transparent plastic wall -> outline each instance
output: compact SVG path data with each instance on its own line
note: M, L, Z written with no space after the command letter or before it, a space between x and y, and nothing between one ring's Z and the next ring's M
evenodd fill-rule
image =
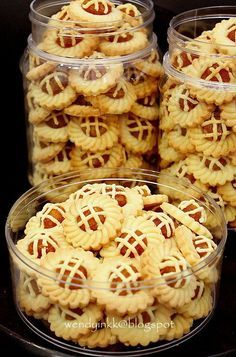
M106 0L77 1L70 2L34 1L31 5L32 34L29 38L27 49L21 63L24 80L29 149L29 178L33 186L45 179L77 169L126 167L141 168L156 168L157 136L157 125L159 113L158 101L159 97L159 80L163 72L160 62L157 40L151 29L154 17L153 5L150 0L113 3Z
M160 138L159 145L160 167L164 173L168 173L179 177L183 177L210 195L219 205L225 214L226 220L230 227L235 228L236 224L236 185L235 181L236 165L236 54L235 46L236 20L236 7L223 7L205 8L199 9L180 14L172 20L168 31L169 51L165 56L163 66L164 64L165 75L160 86L162 94L160 113Z
M45 182L27 192L15 203L9 215L6 227L6 236L11 262L12 277L16 308L21 318L30 329L49 342L68 351L96 356L107 355L138 355L156 353L179 344L198 333L206 324L212 316L217 302L223 252L226 240L226 225L221 211L212 199L183 180L151 171L150 170L112 169L91 170L63 175Z

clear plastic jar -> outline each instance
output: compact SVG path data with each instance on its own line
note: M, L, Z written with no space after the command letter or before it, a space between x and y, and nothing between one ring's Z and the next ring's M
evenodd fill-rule
M236 227L236 186L235 182L236 148L236 56L235 45L236 7L216 7L199 9L183 13L173 18L168 31L169 50L164 59L164 67L165 75L162 81L161 88L162 95L160 113L160 140L159 145L160 167L165 172L180 177L184 177L191 183L196 185L214 198L224 211L230 227Z
M130 54L145 47L150 39L152 40L154 14L153 3L151 0L112 1L104 0L65 1L61 0L56 2L52 0L35 0L31 3L30 12L30 18L32 25L32 37L34 41L43 50L50 53L67 57L75 57L80 58L85 56L93 50L93 46L108 56ZM76 47L70 45L74 40L81 45ZM127 35L129 38L129 43L125 43ZM51 38L47 40L49 33ZM112 38L120 35L120 38ZM130 41L132 36L132 43Z
M222 259L226 238L226 225L221 211L212 199L197 189L190 186L186 181L151 171L120 168L122 169L104 169L96 172L97 178L88 179L94 170L64 175L42 183L24 194L11 209L6 226L6 237L10 255L14 297L17 310L22 319L30 329L49 342L68 351L97 356L106 355L138 355L155 353L178 345L198 333L206 324L212 316L217 301ZM77 235L70 239L74 224L70 219L76 201L77 223L82 233L80 242ZM181 205L175 207L175 196L178 191L184 201ZM187 239L193 239L193 248L186 244ZM95 239L92 238L100 229L103 233ZM105 244L107 234L114 239ZM168 190L168 197L159 193ZM100 218L100 224L96 218L96 213ZM184 238L185 244L180 243Z
M153 7L150 1L121 4L116 8L107 0L90 0L88 1L73 1L65 6L65 2L35 1L31 6L32 36L29 37L28 48L22 61L28 128L30 169L29 174L30 182L35 185L44 179L78 169L109 167L108 168L122 167L145 168L156 167L157 120L159 115L158 100L158 83L163 71L160 63L156 36L152 34ZM83 4L92 6L93 11L102 4L98 9L110 11L109 15L100 16L88 13L97 19L96 23L86 22L81 23L68 17L68 8ZM108 20L101 23L99 19L112 14L122 18L111 25Z

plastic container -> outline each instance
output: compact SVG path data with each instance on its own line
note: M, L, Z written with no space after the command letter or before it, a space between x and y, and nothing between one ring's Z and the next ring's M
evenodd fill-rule
M235 113L236 83L235 65L236 61L235 40L236 7L221 6L194 10L183 13L173 18L168 31L169 50L164 59L164 66L165 74L161 86L162 96L160 114L160 138L159 146L160 168L169 173L178 177L189 176L189 181L195 184L214 198L224 211L228 225L235 228L236 216L236 190L235 186L236 142L236 117Z
M70 55L67 50L65 55L59 51L63 51L62 46L52 47L52 42L44 41L47 36L50 32L54 35L52 39L59 34L60 40L64 31L66 36L66 48L69 48L70 41L77 41L82 39L90 41L88 50L94 42L96 48L100 45L102 50L108 51L107 55L118 55L122 53L115 54L114 50L120 52L122 46L124 51L125 38L124 33L129 33L129 37L133 35L137 46L137 40L139 36L139 47L144 48L146 44L142 47L141 39L143 39L147 42L152 39L153 27L153 22L155 15L152 0L110 1L100 1L94 0L73 2L60 0L56 1L50 0L35 0L31 3L30 10L30 18L32 25L32 37L36 44L42 46L44 50L50 53L71 57L80 57L80 52ZM120 45L109 49L114 53L110 54L105 37L123 35L123 41L118 41ZM127 54L132 53L133 40L125 49ZM146 35L145 38L142 33Z
M78 24L73 24L76 30L71 31L71 22L63 15L61 20L54 19L59 16L57 11L66 3L45 1L34 1L31 6L32 34L28 41L28 46L21 64L24 80L29 149L29 177L31 184L35 185L44 179L78 169L107 167L112 168L123 166L137 168L156 168L157 121L159 113L157 101L159 96L158 82L163 72L160 62L156 36L152 34L151 27L154 16L152 3L148 1L120 5L122 10L116 10L115 14L122 14L122 25L118 33L106 36L108 21L104 23L83 23L85 34L78 38ZM106 4L102 7L111 9L111 4L105 0L99 2L91 0L85 4ZM134 17L123 12L126 5L133 15L137 9L138 15ZM82 2L72 1L69 7ZM58 30L67 32L58 35ZM135 3L139 10L134 7ZM129 25L131 29L127 32Z
M19 316L30 329L45 340L67 351L93 356L110 355L136 356L155 353L171 348L194 336L205 326L212 316L217 302L223 252L226 241L226 224L220 209L211 198L182 180L152 171L128 169L104 169L96 172L98 177L87 179L94 174L93 170L68 174L44 182L24 194L13 206L8 217L6 227L6 236L11 262L12 279L15 303ZM117 243L116 239L110 246L101 246L92 253L87 250L73 249L73 254L86 255L84 262L86 268L80 265L80 269L72 271L78 258L67 261L68 247L60 234L55 219L61 222L60 215L49 216L52 222L44 220L44 232L52 241L48 245L42 239L25 245L24 231L27 221L27 236L40 234L40 228L35 228L35 215L49 202L60 202L59 206L53 206L59 210L67 199L66 215L70 210L72 194L79 190L77 198L84 196L86 200L97 199L97 195L86 196L91 186L83 186L95 183L105 183L109 185L104 196L99 195L99 206L104 199L120 202L126 219L122 224L122 234L117 233L122 241L133 228L139 237L145 231L147 240L159 236L154 245L149 246L151 240L144 244L139 241L139 246L131 242L136 249L136 255L127 254L128 250L121 250L118 258L114 252L113 245ZM164 191L168 191L169 201L174 204L176 193L181 194L181 198L187 200L194 199L200 210L202 220L205 212L207 220L203 227L206 236L196 236L199 241L198 247L201 257L197 264L188 264L177 246L182 236L176 231L183 227L177 219L170 234L162 229L150 231L150 221L142 219L149 214L165 214L155 200L165 200L165 196L154 196ZM147 279L149 263L155 265L157 261L166 266L158 265L161 272L157 278ZM122 193L128 192L136 195L135 205L127 201L123 206ZM214 249L206 254L206 247L202 239L209 242ZM59 258L58 268L49 268L48 263L54 261ZM141 196L145 210L138 210ZM152 294L158 294L158 309ZM63 224L63 230L68 233L66 219ZM130 274L120 268L125 263ZM113 228L119 224L119 216L113 223ZM179 263L179 269L173 269L176 259ZM119 185L118 191L114 191L114 185ZM63 299L57 300L63 290ZM106 219L112 219L113 214L109 214ZM206 238L207 234L212 234L212 239ZM114 271L109 276L106 269ZM85 207L77 201L77 207ZM55 248L55 244L60 244L60 249ZM129 226L125 236L124 230ZM114 263L118 270L112 268ZM159 254L163 254L162 261Z

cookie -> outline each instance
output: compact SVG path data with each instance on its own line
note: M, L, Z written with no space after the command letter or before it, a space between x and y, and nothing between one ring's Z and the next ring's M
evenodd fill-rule
M117 34L109 36L103 38L99 45L99 50L107 56L123 56L135 53L147 47L148 43L148 39L146 34L140 30L132 31L132 27L126 23L122 25Z
M82 117L77 118L72 118L68 126L68 130L70 141L74 143L78 147L85 151L94 151L92 152L103 151L112 148L118 141L119 130L118 119L116 116L96 116Z
M108 313L114 312L119 315L131 314L135 314L140 311L144 311L148 306L151 306L154 300L148 289L141 289L142 279L140 263L134 259L122 258L117 258L110 258L102 262L99 269L94 274L93 279L99 286L103 285L103 289L93 289L92 292L93 297L97 299L97 304L104 307Z
M96 52L88 58L88 64L81 65L79 69L72 68L70 71L69 78L71 85L77 93L82 94L85 96L96 96L105 93L110 89L115 86L120 79L123 73L123 65L120 63L111 64L103 63L104 55L100 53Z
M126 149L131 151L135 153L140 153L144 154L150 150L155 146L156 140L155 129L151 122L147 120L138 117L130 113L129 116L122 116L121 121L121 142L125 145Z
M86 252L80 248L76 250L70 247L66 248L62 248L53 253L48 253L45 258L41 260L41 266L49 271L49 276L41 275L38 279L38 284L40 287L44 296L48 297L51 302L71 309L82 308L86 307L89 303L91 299L91 292L88 286L88 281L91 280L92 272L98 268L98 262L91 252Z
M96 96L92 96L88 97L89 101L103 113L108 114L121 114L129 112L134 103L137 98L133 87L131 83L129 83L122 78L118 83L107 92L103 94Z
M63 224L65 236L68 243L70 243L74 248L81 247L86 250L91 250L89 249L97 250L115 238L118 232L121 228L123 217L121 210L116 200L113 199L108 196L104 196L99 194L95 194L90 196L85 197L80 200L71 203L66 214L65 220Z
M58 69L42 78L33 89L33 94L35 98L35 102L39 105L48 110L60 110L64 108L73 103L77 95L75 91L72 87L69 82L68 74L63 71Z

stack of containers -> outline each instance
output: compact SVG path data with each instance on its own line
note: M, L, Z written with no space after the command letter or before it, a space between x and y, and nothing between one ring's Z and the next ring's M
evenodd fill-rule
M154 17L153 4L151 0L140 1L136 0L113 2L106 0L79 0L68 2L35 0L31 5L32 34L29 38L28 47L22 61L22 67L26 97L26 106L28 127L29 159L30 164L29 177L31 183L35 185L46 179L78 169L116 168L120 166L130 168L147 168L155 164L157 133L157 122L159 111L157 103L159 78L163 73L157 48L157 40L152 30Z
M232 227L236 228L236 73L236 7L216 7L214 8L205 8L187 12L177 16L171 21L168 33L169 50L164 59L164 66L165 74L161 86L162 97L160 111L160 138L159 145L160 167L162 172L185 178L191 183L197 186L214 198L224 211L227 223ZM177 205L182 196L177 192L173 198Z

